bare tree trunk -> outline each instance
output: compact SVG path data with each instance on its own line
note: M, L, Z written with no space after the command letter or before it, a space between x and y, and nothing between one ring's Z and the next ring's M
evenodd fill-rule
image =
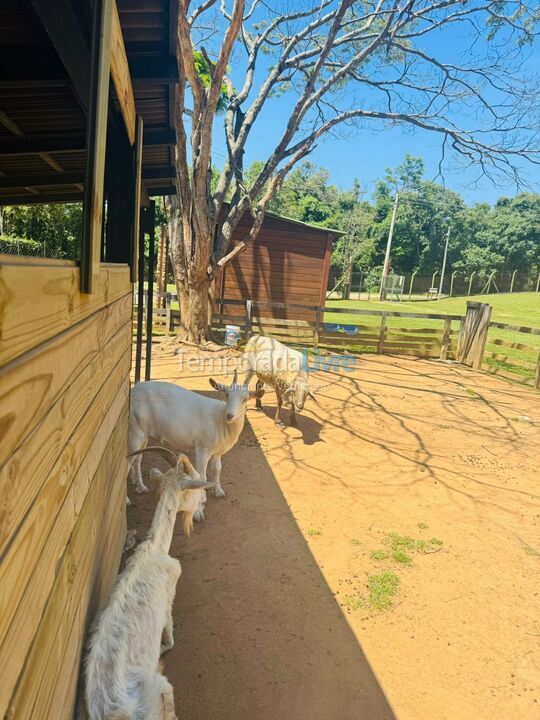
M209 296L210 288L210 281L206 280L201 283L184 287L177 284L177 288L179 300L181 325L178 334L178 339L198 344L204 344L209 339L210 321L210 300Z
M212 239L205 236L199 237L196 230L182 213L177 198L173 197L168 203L169 221L170 254L180 308L180 325L177 335L179 340L203 345L210 337L211 286L213 282L208 274L208 260L209 252L206 248L211 247Z

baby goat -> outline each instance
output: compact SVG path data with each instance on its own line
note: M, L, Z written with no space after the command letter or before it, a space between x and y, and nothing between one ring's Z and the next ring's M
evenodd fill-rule
M139 383L131 390L131 408L129 424L128 446L130 454L144 447L150 438L156 438L171 445L176 451L193 452L195 467L204 482L207 478L207 469L211 468L215 497L221 497L225 495L220 483L221 457L235 445L244 426L245 414L248 398L261 398L265 390L250 392L247 386L237 384L237 371L235 370L232 384L227 386L210 379L211 386L225 395L225 402L199 394L170 383L155 381ZM140 457L134 460L131 472L135 472L135 485L137 492L146 492L148 488L143 484ZM202 506L194 519L202 519Z
M166 451L175 458L176 467L163 474L155 468L151 476L161 478L159 499L147 538L136 548L116 582L105 606L95 619L91 633L85 671L85 700L88 720L176 720L172 686L160 671L159 662L160 655L173 646L172 606L181 569L179 561L168 556L177 513L184 511L184 530L189 536L192 526L193 514L199 506L201 493L208 484L203 482L185 455L178 456L165 448L146 448Z

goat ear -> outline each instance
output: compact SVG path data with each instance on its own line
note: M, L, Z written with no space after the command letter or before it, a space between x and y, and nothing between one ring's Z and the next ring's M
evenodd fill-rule
M191 478L186 478L181 481L181 486L182 490L196 489L201 490L205 490L213 487L213 483L205 481L199 480L195 480Z
M220 392L227 392L227 388L223 384L219 383L212 378L210 378L209 381L210 385L216 390Z
M252 399L256 398L258 399L262 398L265 393L265 392L264 388L257 390L253 390L249 392L249 397Z

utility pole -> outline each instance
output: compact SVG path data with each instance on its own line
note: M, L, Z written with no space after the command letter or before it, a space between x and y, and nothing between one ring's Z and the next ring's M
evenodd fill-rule
M390 261L390 255L393 236L398 204L398 192L396 191L392 215L387 244L380 288L380 299L381 301L386 299L386 294L385 287L389 269Z
M447 232L444 252L443 259L440 282L439 286L439 290L437 299L440 300L441 298L442 292L445 273L447 257L448 248L450 235L450 227L449 225Z

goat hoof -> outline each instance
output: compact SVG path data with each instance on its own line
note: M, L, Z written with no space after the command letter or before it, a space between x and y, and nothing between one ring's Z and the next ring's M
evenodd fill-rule
M173 642L166 644L162 644L160 648L160 656L164 655L166 653L174 647L174 642Z
M196 511L193 516L193 520L198 523L203 521L204 519L204 515L202 511Z
M224 491L221 486L216 486L214 490L214 496L217 498L225 497L226 493Z
M255 408L256 411L262 412L263 410L263 409L262 405L257 405Z
M136 486L136 492L139 494L148 493L149 491L148 487L143 484Z
M280 420L276 420L275 423L276 426L281 428L284 427L284 423Z

